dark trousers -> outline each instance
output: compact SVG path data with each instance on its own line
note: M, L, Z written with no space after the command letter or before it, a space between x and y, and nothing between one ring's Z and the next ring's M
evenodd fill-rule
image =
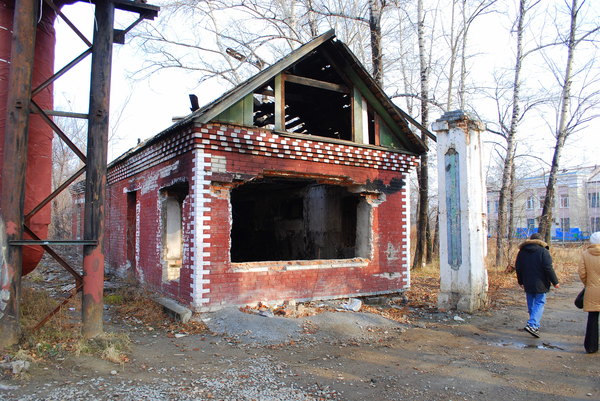
M594 312L588 312L588 318L587 322L585 338L584 342L584 346L587 353L594 353L598 351L599 345L599 316L600 312L596 311Z

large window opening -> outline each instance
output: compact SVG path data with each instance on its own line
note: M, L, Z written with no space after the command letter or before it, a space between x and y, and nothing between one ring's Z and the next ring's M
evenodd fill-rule
M367 258L369 254L370 220L370 207L361 195L349 192L345 187L317 183L313 180L263 179L233 189L231 195L232 217L231 244L231 262L242 262L302 260L330 259Z
M180 277L180 271L182 266L183 254L183 203L185 198L188 194L189 188L187 183L179 183L161 190L162 206L163 271L163 282L178 280Z

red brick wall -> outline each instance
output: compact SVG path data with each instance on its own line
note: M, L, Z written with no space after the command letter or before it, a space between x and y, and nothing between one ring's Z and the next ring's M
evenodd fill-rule
M208 193L208 207L204 214L204 233L211 237L204 241L203 273L196 277L204 283L195 287L196 306L205 309L215 309L223 305L235 305L260 301L323 298L393 292L409 286L407 186L395 193L392 188L382 188L390 193L372 197L377 205L372 208L372 257L367 260L354 259L339 263L339 267L325 267L329 261L231 264L229 255L231 219L229 191L240 180L268 175L296 177L314 177L328 183L346 185L370 185L377 181L388 187L393 179L406 179L406 173L418 163L416 157L348 144L323 142L317 137L300 139L274 134L269 131L240 129L239 127L210 124L197 128L194 134L195 142L203 148L204 172L204 188ZM351 267L358 264L362 267Z
M186 146L182 146L178 152L170 152L167 139L166 143L158 144L150 149L156 156L150 157L144 155L128 160L109 171L109 184L107 194L108 201L106 244L107 270L121 274L132 274L147 287L187 304L192 304L191 292L193 249L190 245L194 242L194 226L192 180L193 155ZM160 190L177 183L186 181L190 186L190 190L183 203L182 217L183 221L184 254L179 280L163 282L162 231ZM127 193L136 191L136 214L137 246L135 250L135 269L131 267L132 262L127 258Z
M246 130L239 127L208 124L187 132L166 137L117 162L109 170L107 238L106 252L109 270L129 272L126 248L127 192L137 191L139 234L136 275L146 286L201 310L216 309L224 305L239 305L252 302L273 300L325 298L393 292L407 287L409 283L407 185L400 190L396 180L406 180L406 174L418 163L415 156L345 143L329 143L318 137L293 138L275 134L267 130ZM311 177L333 185L362 186L372 193L378 188L382 194L368 196L372 205L372 255L367 259L358 258L338 261L316 261L232 264L229 257L231 217L229 190L249 178L265 176ZM180 280L164 283L162 278L160 189L185 179L190 185L190 192L184 203L184 258Z

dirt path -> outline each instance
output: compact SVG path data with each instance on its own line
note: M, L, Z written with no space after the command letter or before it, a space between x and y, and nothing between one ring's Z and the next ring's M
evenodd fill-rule
M600 354L584 354L582 345L586 314L574 308L572 302L581 286L575 282L549 294L540 340L521 330L527 320L524 295L515 289L508 292L496 311L470 315L451 313L429 313L414 309L410 324L399 324L371 314L340 312L299 319L268 318L244 314L238 321L232 311L209 315L211 329L229 334L189 335L170 338L163 332L122 324L111 328L126 331L134 342L131 362L121 366L90 357L75 357L33 366L27 379L0 380L0 399L5 400L276 400L581 400L600 400Z

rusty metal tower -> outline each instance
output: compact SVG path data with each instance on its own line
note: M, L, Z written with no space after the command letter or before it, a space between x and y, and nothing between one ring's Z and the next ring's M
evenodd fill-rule
M36 38L36 27L41 10L40 0L17 0L4 2L4 6L13 7L11 55L6 103L7 107L1 176L0 215L0 347L16 344L20 336L19 305L21 285L23 245L39 245L75 277L76 288L72 295L82 290L82 333L87 339L103 332L104 248L105 194L112 52L112 43L124 43L124 35L143 20L156 18L159 8L141 1L121 0L85 0L95 6L95 25L93 41L89 41L61 11L63 5L75 3L79 0L44 0L43 4L62 18L89 48L36 88L32 84ZM38 114L84 163L84 167L26 214L24 209L29 121L30 113ZM86 172L84 220L84 241L52 241L39 238L27 225L31 217L80 176ZM46 88L91 53L91 69L89 107L87 114L58 112L43 109L31 98ZM52 120L51 115L88 119L88 140L85 154L75 146ZM81 275L52 250L53 245L83 246L83 275ZM115 9L138 14L136 21L124 30L114 30Z

